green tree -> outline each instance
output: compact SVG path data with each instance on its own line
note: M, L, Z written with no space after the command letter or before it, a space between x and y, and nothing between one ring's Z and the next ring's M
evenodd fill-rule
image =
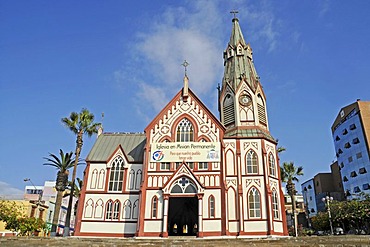
M51 166L55 167L58 171L57 173L56 184L57 195L52 223L51 236L55 236L57 228L59 217L63 196L63 192L65 191L68 181L69 172L68 170L74 166L75 160L72 158L73 154L72 152L63 154L65 153L60 148L60 158L53 154L49 153L50 158L46 157L43 158L48 162L43 164L44 165Z
M73 132L76 136L75 160L73 169L72 180L71 192L68 207L64 231L64 236L68 236L70 228L70 220L72 208L73 192L75 183L76 175L78 160L79 159L83 144L83 135L86 134L90 137L94 134L98 133L98 129L101 125L101 123L94 123L94 115L86 109L82 109L80 113L72 112L69 117L62 118L62 123Z
M287 192L291 198L294 217L295 236L297 236L297 221L296 206L295 195L297 191L296 191L294 182L298 182L299 181L298 176L302 176L303 174L303 167L301 166L295 166L293 162L284 162L282 167L280 168L281 180L286 183Z
M5 229L13 231L18 233L18 236L29 236L36 232L39 232L43 230L46 231L47 227L44 221L41 219L25 216L22 209L22 206L18 205L14 202L2 200L0 200L0 221L5 222Z

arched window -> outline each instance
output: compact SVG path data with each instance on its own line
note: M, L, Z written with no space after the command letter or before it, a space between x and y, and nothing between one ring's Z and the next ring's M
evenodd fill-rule
M260 218L261 216L261 209L260 194L258 190L254 187L249 191L248 196L249 215L250 218Z
M132 216L133 219L137 219L138 217L138 204L139 200L136 200L133 205Z
M135 189L138 189L136 190L140 189L142 177L142 172L140 168L139 170L137 170L136 174Z
M131 168L129 175L129 185L128 189L130 190L134 189L135 173L136 172L132 169Z
M258 173L258 169L257 154L252 150L250 150L247 154L246 165L247 163L247 173Z
M98 177L97 176L98 172L97 169L94 169L92 172L90 185L90 189L95 189L96 187Z
M190 121L186 118L182 119L177 128L177 142L190 142L194 140L194 132L193 127Z
M151 217L153 218L157 218L158 204L158 199L155 195L152 199L152 204Z
M103 211L104 201L103 203L102 199L100 199L96 202L95 207L94 218L99 218L99 219L103 218Z
M98 189L103 189L105 174L105 170L103 169L101 169L99 173L98 182Z
M274 219L279 219L279 209L278 198L277 191L274 189L272 192L272 197L273 211Z
M123 218L128 219L130 219L131 215L131 202L128 198L124 203L123 206Z
M211 195L208 200L209 202L209 216L210 218L214 218L215 216L215 199L213 195Z
M269 172L271 176L276 176L276 172L275 161L274 157L272 153L270 153L269 156Z
M109 185L109 191L122 191L123 178L124 172L124 162L122 157L121 156L117 156L115 160L113 162L111 167Z
M93 208L94 203L92 199L91 198L85 203L84 216L86 218L92 218Z
M113 205L113 201L111 200L109 200L106 205L106 218L107 220L111 220L112 218Z
M197 188L193 182L186 177L181 177L181 178L177 180L171 190L171 193L197 193Z
M112 219L114 220L118 220L119 219L120 211L120 201L116 200L113 204L113 215Z

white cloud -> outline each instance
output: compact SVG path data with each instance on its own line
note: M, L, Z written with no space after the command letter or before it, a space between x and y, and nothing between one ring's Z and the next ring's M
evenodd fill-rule
M24 194L24 191L18 189L13 187L10 185L4 182L0 181L0 198L9 199L22 199Z
M319 6L319 17L323 17L330 9L330 1L328 0L323 0L318 2Z
M231 30L231 16L227 15L232 8L230 3L226 4L220 1L199 0L201 1L188 1L186 7L167 7L164 11L152 19L150 25L146 26L141 32L136 34L136 39L130 48L131 57L122 68L114 73L114 77L121 88L128 82L132 85L136 85L136 97L140 99L137 108L139 115L154 109L160 111L165 105L183 85L184 69L181 65L186 58L190 65L188 69L189 87L202 99L210 97L206 97L216 91L217 84L221 83L223 71L223 62L222 53L226 46ZM247 19L248 26L244 27L253 36L252 40L269 51L276 49L278 34L276 20L271 7L266 1L255 6L253 2L248 1L248 5L240 4L239 15L242 19ZM226 18L230 21L228 26L225 22ZM210 100L217 102L216 98ZM249 42L248 36L246 42Z
M251 40L261 45L259 46L267 46L269 53L273 51L277 48L278 44L278 39L280 32L279 30L280 20L276 18L274 13L273 8L269 2L265 1L258 1L257 4L253 1L249 1L248 4L244 5L246 7L241 8L239 12L240 14L240 18L246 19L248 24L246 28L251 34Z

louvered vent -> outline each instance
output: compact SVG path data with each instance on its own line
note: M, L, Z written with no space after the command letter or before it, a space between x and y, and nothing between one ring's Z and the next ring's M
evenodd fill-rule
M258 108L258 110L259 122L265 125L267 125L266 115L265 110L263 105L259 104L257 104Z
M235 123L235 113L234 104L232 96L228 94L225 98L224 103L223 111L224 119L224 125L227 126L227 125Z
M234 111L235 113L233 104L231 104L229 105L224 107L224 124L227 125L234 123L234 114L235 116Z

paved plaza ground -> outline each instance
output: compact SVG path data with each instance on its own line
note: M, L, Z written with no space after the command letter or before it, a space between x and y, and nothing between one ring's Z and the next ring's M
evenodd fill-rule
M366 235L359 236L357 235L345 235L341 236L316 236L292 238L294 237L285 238L251 239L241 238L237 239L233 238L214 239L206 238L201 239L191 238L148 239L120 238L89 238L69 237L65 238L59 237L55 238L45 237L6 237L0 238L0 247L13 246L28 246L32 247L39 246L63 246L67 247L90 246L94 247L117 246L131 246L154 247L158 246L173 247L183 247L194 246L198 247L205 246L223 247L230 246L267 246L271 247L278 246L337 246L370 246L370 236Z

